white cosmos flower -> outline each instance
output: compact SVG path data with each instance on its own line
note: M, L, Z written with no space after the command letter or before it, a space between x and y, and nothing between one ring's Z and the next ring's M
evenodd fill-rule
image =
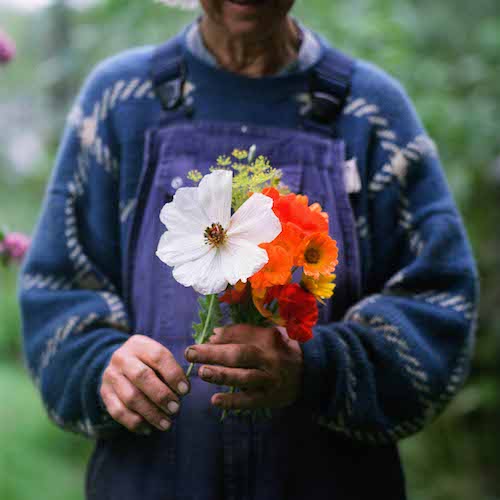
M281 231L281 223L272 210L273 200L263 194L255 193L231 216L232 183L232 171L218 170L204 176L198 187L178 188L172 202L165 204L160 213L160 220L168 230L161 236L156 254L162 261L173 268L173 277L180 283L204 295L214 294L224 291L228 284L235 285L240 279L243 283L262 268L268 261L268 253L257 245L273 241Z

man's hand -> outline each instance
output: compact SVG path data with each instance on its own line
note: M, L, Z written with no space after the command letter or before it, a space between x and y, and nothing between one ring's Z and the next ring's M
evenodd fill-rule
M199 374L202 379L213 384L241 387L242 392L213 394L211 403L223 409L240 409L277 408L288 406L296 400L300 389L303 358L299 343L288 338L286 333L275 328L262 328L241 324L216 329L207 344L189 346L184 353L187 361L205 364L199 368Z
M100 395L109 413L114 419L130 430L136 432L148 433L151 429L148 423L161 430L168 430L171 425L171 418L180 408L180 397L188 393L190 388L189 383L182 369L169 350L156 341L148 337L136 334L132 336L119 348L113 354L109 364L103 373Z

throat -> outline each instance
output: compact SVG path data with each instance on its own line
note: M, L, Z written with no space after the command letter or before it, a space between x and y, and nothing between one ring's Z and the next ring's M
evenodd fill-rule
M220 66L229 71L245 76L256 78L273 75L297 59L301 41L300 30L291 19L287 19L284 29L271 33L267 36L253 40L234 36L230 36L226 33L222 32L220 28L212 26L205 15L200 22L200 34L205 45L215 58Z

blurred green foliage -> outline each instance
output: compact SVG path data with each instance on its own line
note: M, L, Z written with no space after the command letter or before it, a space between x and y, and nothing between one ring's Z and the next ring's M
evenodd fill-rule
M480 320L474 364L468 384L440 418L420 434L401 442L411 500L500 500L500 483L496 477L500 468L500 441L497 425L500 420L500 232L498 228L500 209L500 24L500 5L497 0L333 0L298 0L294 13L305 23L325 36L336 46L356 56L373 61L400 80L412 98L427 129L437 143L450 184L462 212L480 269L482 292ZM2 12L0 23L18 42L18 57L0 72L0 219L12 229L32 231L55 155L64 118L82 81L97 61L130 46L158 43L172 35L197 13L180 12L152 2L101 1L91 8L79 11L65 8L64 1L58 0L52 8L26 16L13 11ZM48 421L32 383L23 367L15 290L16 270L0 270L0 386L4 400L0 408L0 498L8 500L83 499L83 472L92 443L63 432Z

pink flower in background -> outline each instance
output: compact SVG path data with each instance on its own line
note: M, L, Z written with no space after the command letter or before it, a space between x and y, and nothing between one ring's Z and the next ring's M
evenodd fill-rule
M0 242L0 255L6 264L10 259L20 264L29 247L31 242L31 238L21 233L12 232L5 235L5 237Z
M0 64L6 64L14 58L16 51L16 47L14 41L4 32L0 30Z

